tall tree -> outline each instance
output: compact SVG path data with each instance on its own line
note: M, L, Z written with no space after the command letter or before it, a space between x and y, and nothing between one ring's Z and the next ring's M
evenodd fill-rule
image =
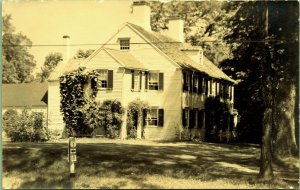
M62 55L63 54L59 53L55 52L57 53L51 53L45 57L45 59L43 67L40 69L42 70L41 77L41 82L43 82L48 78L50 74L58 64L60 62L63 60Z
M4 15L2 19L3 32L2 37L3 42L2 47L2 61L3 67L2 74L3 72L2 79L2 83L18 83L31 82L34 78L31 73L33 69L36 65L36 61L34 60L34 56L29 53L29 49L33 43L26 36L21 33L16 33L15 28L11 23L11 15Z
M235 72L228 71L241 81L238 86L237 97L237 103L245 120L244 124L250 126L253 121L258 120L258 126L253 126L256 128L262 128L262 141L261 164L260 175L263 179L268 180L273 178L272 165L272 158L278 159L282 156L287 156L291 154L297 154L297 146L295 140L295 88L297 79L298 49L299 44L298 39L298 2L243 2L234 16L229 23L232 32L225 38L229 43L235 47L233 50L234 59L228 60L221 65L226 67L231 64L234 68ZM249 113L255 106L258 112ZM249 99L242 98L249 97Z
M74 57L74 59L84 59L90 56L95 50L91 49L85 50L79 49Z

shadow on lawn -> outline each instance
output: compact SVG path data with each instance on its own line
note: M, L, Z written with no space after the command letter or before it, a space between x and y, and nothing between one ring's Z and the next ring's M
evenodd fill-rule
M146 177L160 175L178 179L194 179L206 181L222 179L241 181L247 183L257 176L259 168L259 163L258 156L259 150L257 147L236 145L205 143L199 144L190 143L184 144L181 143L169 145L165 144L159 144L159 146L149 145L115 144L113 143L89 144L78 144L77 145L77 153L76 176L74 181L82 180L84 177L103 178L125 178L129 180L117 182L108 186L115 188L121 188L127 185L128 181L133 181L137 186L145 188L161 188L148 182ZM71 188L75 186L69 180L67 157L67 144L36 143L16 143L4 145L3 154L3 172L35 172L36 176L33 177L24 175L23 182L19 188ZM295 168L290 168L287 172L290 176L298 178L298 170ZM90 186L83 181L81 186L87 188Z

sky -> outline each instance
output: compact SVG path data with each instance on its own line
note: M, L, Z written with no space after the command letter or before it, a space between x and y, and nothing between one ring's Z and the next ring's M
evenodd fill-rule
M17 32L21 32L29 38L33 43L33 46L30 51L34 56L37 63L34 73L39 72L46 56L52 52L59 52L64 53L64 47L60 46L34 46L37 45L63 45L63 35L70 35L70 55L74 55L78 49L97 49L101 45L81 45L84 44L98 44L105 43L111 35L117 32L124 22L132 20L131 11L132 0L7 0L3 2L2 9L3 14L12 14L12 22L15 27Z

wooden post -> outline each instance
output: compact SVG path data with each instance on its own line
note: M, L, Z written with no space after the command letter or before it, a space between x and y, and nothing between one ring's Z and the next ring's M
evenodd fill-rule
M77 161L76 156L76 141L75 137L69 137L69 146L68 150L69 149L68 153L69 157L69 167L70 177L74 177L75 175L75 162Z
M122 123L120 137L122 139L126 139L127 137L127 125L126 127L127 123L127 108L126 110L125 108L124 113L122 117L122 121L123 121Z

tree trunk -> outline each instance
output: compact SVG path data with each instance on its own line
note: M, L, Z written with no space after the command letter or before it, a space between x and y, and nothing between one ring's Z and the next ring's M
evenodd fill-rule
M277 93L276 99L275 116L274 121L275 119L275 132L273 140L274 156L279 157L283 157L293 155L298 155L298 150L296 142L295 123L295 104L296 92L295 85L291 82L286 82L281 84L280 88Z
M260 171L259 175L261 179L261 180L266 181L272 180L274 178L272 164L272 150L271 146L272 126L272 109L270 108L266 108L263 118L263 129L262 133L263 133L262 139L261 152L261 158Z

